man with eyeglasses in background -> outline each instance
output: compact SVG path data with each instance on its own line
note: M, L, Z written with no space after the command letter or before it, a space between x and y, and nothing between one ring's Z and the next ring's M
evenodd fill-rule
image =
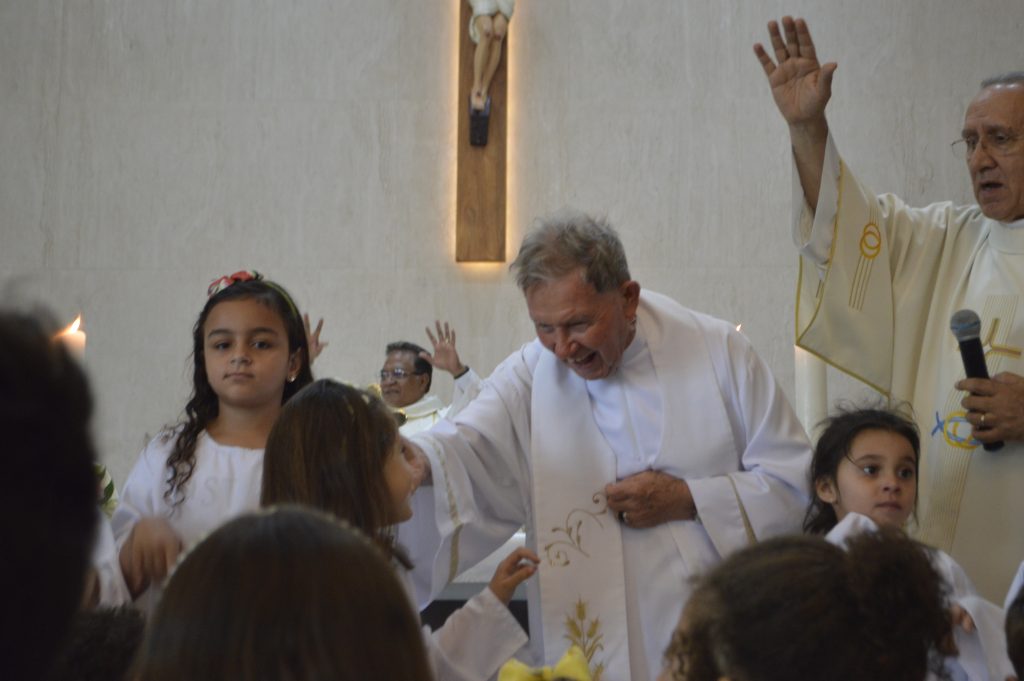
M957 206L949 202L913 209L891 194L878 196L861 185L838 155L825 115L836 63L820 64L805 20L787 17L768 25L771 53L759 44L753 48L768 78L775 101L789 127L795 165L804 197L794 205L793 235L802 256L797 308L797 343L892 399L912 402L923 437L917 536L926 543L949 552L964 567L986 598L1000 603L1024 551L1024 532L1018 524L1024 509L1024 289L1024 71L987 79L968 107L960 139L953 144L966 161L978 205ZM952 313L965 308L977 311L982 323L980 335L992 379L965 379L961 355L949 330ZM987 451L979 445L1006 442L1000 451Z
M386 346L386 358L379 375L381 398L393 409L405 415L405 422L401 429L402 434L408 436L426 429L442 418L449 408L437 397L429 394L434 366L452 374L454 380L453 403L459 406L467 396L470 400L480 381L480 377L470 368L462 363L457 352L455 342L455 330L446 322L435 321L437 336L427 328L426 332L434 349L434 354L429 353L419 345L405 341L392 342Z

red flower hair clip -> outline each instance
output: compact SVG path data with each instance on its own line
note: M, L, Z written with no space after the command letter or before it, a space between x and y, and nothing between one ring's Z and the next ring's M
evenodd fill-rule
M223 276L211 282L208 288L208 297L211 297L235 283L247 281L259 281L263 279L263 275L254 270L242 270L229 275Z

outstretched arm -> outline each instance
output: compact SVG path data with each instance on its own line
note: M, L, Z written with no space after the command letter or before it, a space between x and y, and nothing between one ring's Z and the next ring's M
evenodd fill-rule
M814 44L805 20L787 16L782 19L782 34L776 21L769 22L768 31L775 58L774 62L761 43L755 44L754 51L766 74L776 105L788 124L795 161L805 197L812 210L817 204L828 133L825 109L831 95L832 80L837 64L832 62L821 65L817 58Z

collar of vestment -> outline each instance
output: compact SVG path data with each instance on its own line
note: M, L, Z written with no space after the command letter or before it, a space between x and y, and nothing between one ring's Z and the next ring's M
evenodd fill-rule
M1001 252L1016 254L1024 254L1024 218L1011 222L1001 222L993 221L990 233L990 242L995 249Z
M445 406L441 400L435 396L427 394L415 403L399 409L409 419L415 419L430 415L443 409Z

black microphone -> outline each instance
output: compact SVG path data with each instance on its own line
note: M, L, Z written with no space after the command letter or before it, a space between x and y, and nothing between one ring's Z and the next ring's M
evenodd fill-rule
M958 342L967 378L989 378L983 347L980 340L981 322L979 317L974 311L967 309L956 311L952 316L950 322L951 330ZM982 444L986 451L998 451L1005 444L1001 441ZM978 428L983 431L988 428Z

